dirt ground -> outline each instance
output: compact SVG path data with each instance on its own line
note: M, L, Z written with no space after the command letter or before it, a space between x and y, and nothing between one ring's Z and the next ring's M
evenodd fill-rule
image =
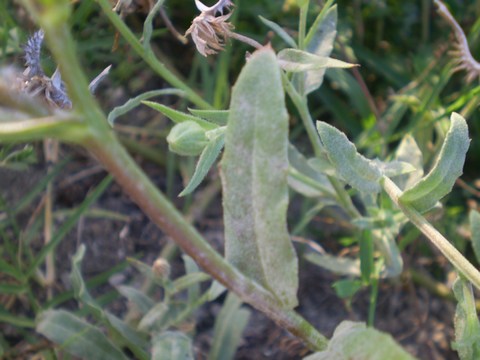
M112 184L96 204L95 208L109 210L127 217L122 220L111 220L99 218L83 218L59 246L56 252L56 263L58 271L57 292L70 288L68 277L72 255L80 243L86 244L87 252L83 264L83 272L85 280L121 262L128 256L141 255L143 262L152 263L168 240L122 192L118 185ZM435 297L426 290L405 278L381 282L375 327L389 333L412 354L421 359L458 359L457 355L449 349L453 336L453 317L455 308L452 302ZM300 269L299 312L326 336L331 336L335 327L343 320L366 321L368 310L368 291L363 291L357 295L350 306L336 296L330 285L339 278L303 260ZM309 352L300 342L260 313L254 312L243 335L243 340L235 359L276 359L300 359ZM62 157L69 155L73 158L65 167L55 183L55 210L67 209L78 205L88 193L106 174L82 150L63 146L61 153ZM0 170L0 191L12 204L34 186L45 173L45 167L41 163L30 170L23 172ZM195 315L195 346L198 359L204 358L212 339L214 319L221 307L220 300L200 308ZM216 199L197 221L197 226L218 250L222 249L223 233L219 194ZM146 170L160 188L165 188L165 177L162 169L156 165L139 159ZM115 283L138 283L137 275L130 267L115 276ZM126 310L126 301L119 299L108 305L110 310L120 314ZM179 274L184 270L179 257L172 264L174 274ZM113 289L108 284L95 290L96 297ZM404 261L411 266L419 266L414 259L409 259L407 251ZM33 209L29 209L22 214L23 222L28 221ZM328 243L321 243L326 249L330 248Z

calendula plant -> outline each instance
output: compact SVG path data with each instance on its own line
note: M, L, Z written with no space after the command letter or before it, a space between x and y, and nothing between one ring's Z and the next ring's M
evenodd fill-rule
M298 258L287 227L287 212L290 188L316 202L312 214L328 207L335 218L348 218L360 248L360 259L336 257L325 253L308 253L307 259L337 273L348 275L349 279L337 285L350 295L363 286L371 289L369 325L373 325L378 283L381 279L397 277L404 267L395 239L405 224L412 222L453 265L460 275L454 289L458 302L455 347L463 359L474 359L477 353L478 326L470 284L480 290L480 273L456 248L429 223L423 214L441 206L439 200L449 193L462 171L470 140L466 120L458 113L442 114L434 130L441 143L436 160L428 173L424 175L422 153L413 136L404 135L394 153L384 152L381 159L370 159L360 154L344 133L323 121L313 122L307 96L320 89L327 68L348 69L357 65L330 58L336 35L337 7L329 0L311 25L307 28L308 0L297 1L300 15L297 40L272 20L260 19L288 45L279 51L237 33L229 21L235 9L233 1L219 1L211 7L195 0L200 15L194 19L188 32L202 56L216 55L231 41L240 41L254 47L234 85L228 109L215 109L156 58L150 46L153 17L165 2L157 0L145 21L142 44L105 0L97 0L98 5L135 52L174 88L161 92L183 96L195 107L184 113L146 99L160 92L144 94L105 116L94 99L78 60L68 21L72 8L70 1L22 0L23 5L42 30L29 41L36 43L42 35L59 68L58 75L46 79L30 61L26 75L12 72L3 75L0 85L0 102L5 111L0 126L0 142L11 143L52 138L84 147L110 174L139 207L206 273L215 280L213 289L220 284L300 339L314 352L306 359L412 359L410 355L393 341L391 337L361 323L341 322L330 341L294 310L298 304ZM219 254L158 189L129 155L112 130L116 118L141 102L162 113L175 123L167 138L170 150L181 155L199 156L194 174L180 195L190 194L197 188L224 149L220 162L225 230L225 256ZM84 290L77 266L83 257L81 248L74 261L72 276L77 296L108 329L121 333L116 345L110 342L105 353L123 358L117 347L125 344L139 358L148 357L149 342L137 340L137 332L126 332L122 324L99 308ZM149 329L155 358L164 358L156 349L179 346L184 358L193 358L188 338L167 331L173 324L165 320L166 302L155 305L147 301L152 306L146 307L136 330ZM86 356L79 348L68 347L72 338L90 326L57 309L38 314L36 325L38 331L78 356ZM289 116L286 103L288 95L301 120L313 151L313 156L305 156L289 141ZM66 332L57 337L53 330L57 324L68 324ZM28 86L39 75L43 81L40 86ZM240 303L230 300L227 304L237 311ZM174 285L162 283L167 295ZM88 358L102 358L89 353ZM99 330L91 332L100 338Z

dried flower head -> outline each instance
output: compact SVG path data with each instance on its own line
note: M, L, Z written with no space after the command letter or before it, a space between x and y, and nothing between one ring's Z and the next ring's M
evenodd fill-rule
M195 0L196 6L202 13L194 19L189 29L187 30L185 35L191 35L198 51L204 56L215 54L223 49L227 41L232 35L233 25L227 21L230 17L232 13L231 12L223 16L224 9L228 9L234 4L229 0L220 0L213 7L208 7L199 1ZM221 13L223 15L216 16L217 13Z
M437 11L449 24L453 30L456 40L454 44L455 49L451 53L457 63L455 70L466 70L466 80L468 84L475 79L480 77L480 63L475 60L471 53L466 36L463 30L444 4L439 0L434 0L437 7Z
M46 76L41 65L40 57L42 44L44 39L44 34L42 30L38 30L33 36L29 38L24 48L25 56L25 64L26 68L22 75L18 80L16 86L18 90L32 97L39 97L43 99L51 106L55 108L68 109L72 108L72 103L67 93L65 85L62 80L58 67L51 77ZM93 93L98 84L108 73L109 67L93 80L89 87L91 92Z

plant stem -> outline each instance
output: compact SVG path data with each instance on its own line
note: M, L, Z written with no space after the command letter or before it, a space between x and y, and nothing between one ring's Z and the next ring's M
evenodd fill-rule
M87 82L76 57L74 43L69 30L65 24L57 26L48 26L48 14L41 14L38 18L45 32L45 36L51 51L60 68L74 106L75 114L81 118L85 127L78 139L72 136L69 140L74 141L85 147L114 177L122 188L145 213L156 224L169 236L211 276L237 294L244 301L263 312L278 324L301 339L313 350L323 350L327 344L327 339L315 329L303 318L293 310L283 308L274 295L241 273L218 254L151 181L119 142L92 96L89 94ZM126 37L130 37L130 41L143 55L143 48L138 41L110 9L110 4L105 0L98 0L107 14ZM197 96L191 89L177 82L174 86L178 86L188 93ZM149 58L145 61L158 67L159 63ZM207 103L201 99L198 103L207 107ZM161 65L159 69L166 71ZM51 7L57 6L52 3Z
M172 73L166 66L153 56L153 53L147 52L142 44L116 13L111 8L110 0L97 0L104 13L136 53L158 74L170 84L175 87L182 90L186 93L186 97L193 103L198 106L205 109L210 109L213 107L202 98L191 88Z
M311 348L316 350L325 348L328 340L319 333L304 319L294 311L282 308L272 294L251 280L244 276L215 251L197 231L194 227L192 227L147 177L116 139L111 132L93 137L84 145L115 178L124 190L150 218L155 223L179 245L183 251L193 258L200 266L214 278L237 294L246 302L263 312L278 324L303 340Z
M285 73L283 73L283 82L286 90L298 111L303 123L308 136L313 148L315 156L320 158L324 156L325 151L309 111L306 96L301 96L287 77ZM339 182L338 180L331 176L326 176L336 191L337 199L342 207L349 215L353 219L360 217L360 214L353 204L349 196L344 188Z
M402 193L395 183L387 177L383 176L382 180L383 188L394 202L403 212L412 223L430 240L455 267L460 273L464 276L478 289L480 289L480 273L455 247L437 230L418 212L412 207L407 204L403 204L399 199Z

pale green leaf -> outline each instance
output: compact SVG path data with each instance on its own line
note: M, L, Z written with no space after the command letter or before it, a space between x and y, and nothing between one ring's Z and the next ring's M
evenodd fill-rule
M180 197L187 195L191 193L199 186L218 157L224 145L224 134L219 134L218 136L210 140L206 147L203 150L200 156L198 161L193 175L189 182L183 191L179 195Z
M163 333L154 335L153 338L152 360L194 360L192 345L191 339L181 332L168 331Z
M129 300L133 304L134 304L140 313L143 314L147 313L154 305L155 303L151 298L139 290L133 287L124 285L116 286L117 291Z
M37 320L37 325L36 330L51 341L57 344L64 350L70 354L82 359L97 360L117 360L128 359L99 329L79 318L71 313L61 310L49 310L40 314Z
M383 333L373 328L368 328L362 323L357 323L350 321L343 321L336 329L332 338L329 342L326 350L309 355L303 360L387 360L413 360L414 358L399 346L389 334Z
M454 320L455 332L455 341L452 345L452 348L456 350L461 360L476 360L480 358L480 324L478 318L471 284L466 280L460 277L455 282L453 286L454 295L457 301L457 306Z
M243 330L244 330L248 322L250 315L250 310L240 308L242 303L240 299L233 293L229 293L215 321L214 329L213 340L208 358L208 360L228 360L233 359L236 350L241 340Z
M306 50L311 53L323 57L329 57L332 51L337 31L337 5L328 8L326 4L308 32L306 39ZM306 95L318 89L322 84L326 69L310 70L304 74L304 92Z
M135 108L142 103L142 101L155 97L160 96L171 95L175 95L183 98L186 94L182 91L177 89L173 89L168 89L154 90L141 94L134 98L129 99L126 103L120 106L114 108L108 115L107 120L110 125L113 126L116 119L120 116L125 114Z
M480 263L480 214L479 212L475 210L471 210L470 214L469 215L469 219L471 231L471 236L472 246L478 263Z
M416 171L416 168L411 164L407 162L399 161L394 160L394 161L385 162L378 159L374 159L373 162L376 165L383 175L390 177L398 176L411 173Z
M146 332L151 332L154 330L160 330L165 328L166 323L165 319L169 310L169 308L165 303L161 302L156 304L143 316L138 325L138 330Z
M340 257L334 256L328 254L312 253L305 254L305 259L313 263L338 275L356 276L360 276L360 259L352 259L344 257Z
M140 358L146 358L146 354L143 349L147 347L147 341L138 333L126 323L112 314L103 309L90 295L81 274L81 263L85 254L86 246L82 244L72 258L72 269L70 277L75 296L82 304L88 308L97 320L103 322L111 332L122 338L122 341L127 344L130 349L134 354L138 354Z
M302 72L330 68L350 68L356 66L355 64L351 64L343 61L324 56L319 56L300 50L290 48L281 50L278 54L278 62L282 69L288 72Z
M466 122L463 117L456 113L452 113L451 120L451 127L447 134L436 162L431 171L415 185L404 192L399 199L402 203L412 205L418 212L424 212L430 209L442 198L450 192L456 180L462 173L466 155L470 141L468 135L468 127Z
M350 185L359 190L368 193L375 193L379 192L381 188L379 182L382 174L373 161L367 159L358 153L355 145L348 140L345 134L334 127L326 123L318 121L317 128L323 144L324 144L329 159L336 169L338 174Z
M200 125L206 130L211 130L215 129L219 126L215 124L198 117L178 111L170 108L170 107L157 103L149 101L142 101L142 104L149 106L153 109L158 111L167 117L175 123L179 123L187 121L193 121Z
M213 301L215 300L227 290L222 284L215 280L214 280L211 285L208 291L208 301Z
M271 49L265 48L254 53L242 71L233 90L225 142L225 150L221 165L223 192L225 233L225 250L228 261L249 277L254 279L274 294L285 307L292 308L297 305L298 269L297 258L287 230L286 217L288 202L288 120L280 70L274 53Z
M289 162L294 171L290 170L288 178L288 184L296 191L304 196L311 197L332 196L335 192L325 173L323 168L319 171L309 164L306 158L298 151L296 147L290 144L289 146L288 153Z
M280 25L261 16L259 16L260 20L267 26L272 30L288 45L293 48L297 48L298 47L295 41Z
M189 108L190 113L196 116L221 126L227 126L229 111L227 110L213 110L193 109Z
M337 296L343 299L350 299L361 289L363 285L361 280L357 279L343 279L334 282L332 286L334 289Z
M397 161L406 162L412 165L415 170L406 174L401 175L397 176L393 179L399 188L403 190L412 186L420 180L423 176L423 157L422 153L417 144L414 138L410 134L406 134L408 135L404 136L397 149L395 153L395 158Z

